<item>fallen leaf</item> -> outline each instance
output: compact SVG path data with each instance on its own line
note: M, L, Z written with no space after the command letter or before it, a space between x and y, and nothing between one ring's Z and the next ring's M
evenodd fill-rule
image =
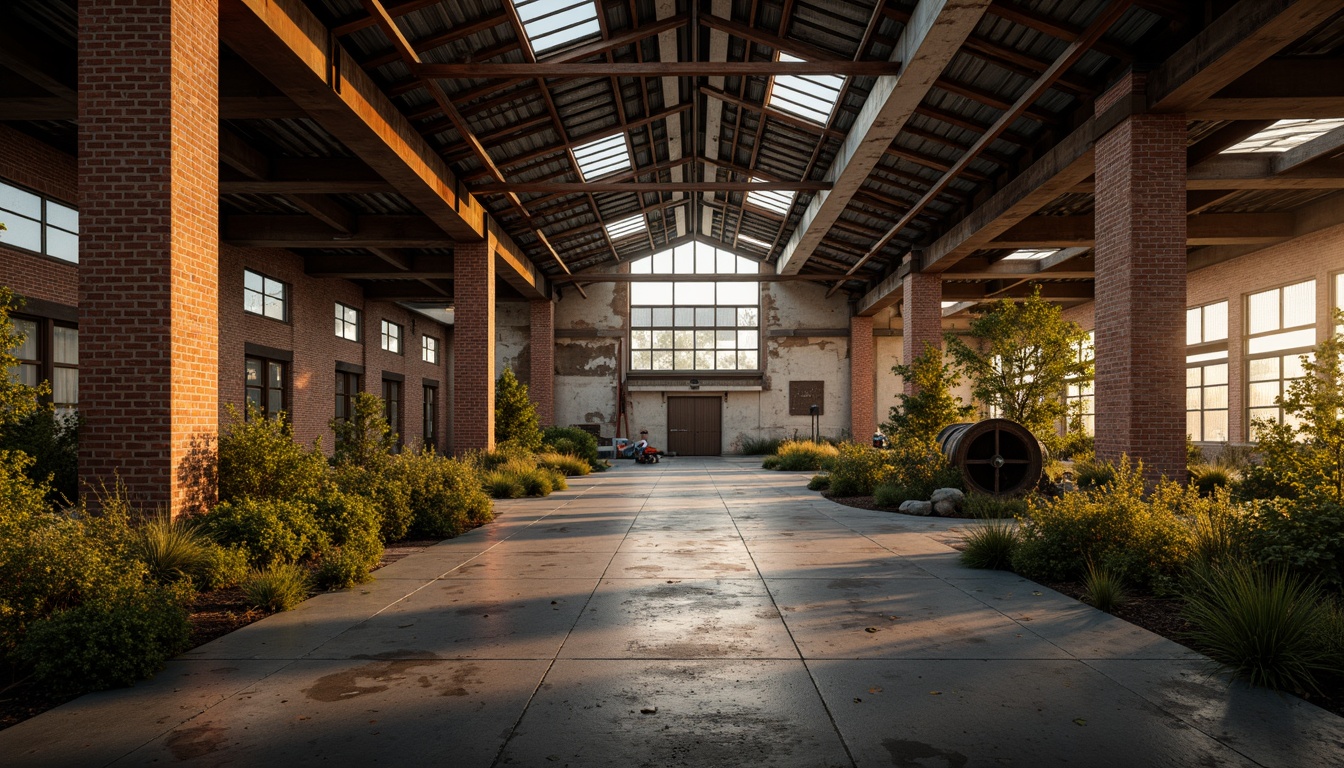
M1079 726L1086 726L1086 720L1082 718L1077 718L1072 721Z
M861 703L862 701L862 699L857 697L853 699L854 703Z
M868 689L869 694L877 694L883 692L883 688L879 686L873 686Z
M942 691L929 691L930 695L942 695Z

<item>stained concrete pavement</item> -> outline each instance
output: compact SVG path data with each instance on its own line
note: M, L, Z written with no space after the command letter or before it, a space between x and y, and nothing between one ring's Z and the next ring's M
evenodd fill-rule
M0 764L73 766L166 764L221 765L672 766L1314 766L1344 766L1344 720L1296 699L1225 682L1198 654L1010 573L966 570L946 543L965 522L915 518L838 506L803 488L805 476L761 471L752 459L678 459L575 479L569 490L547 498L500 502L497 522L398 561L361 588L324 595L182 655L155 678L129 689L86 696L0 733Z

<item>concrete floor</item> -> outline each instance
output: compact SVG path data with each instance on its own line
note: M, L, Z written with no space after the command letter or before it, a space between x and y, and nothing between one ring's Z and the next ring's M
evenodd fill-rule
M756 460L683 458L581 478L550 498L502 502L498 522L396 562L365 587L319 597L185 654L152 680L130 689L92 694L0 733L0 765L92 765L184 762L199 765L663 766L1344 766L1344 720L1292 698L1227 684L1195 653L1009 573L966 570L946 543L959 521L929 520L837 506L804 489L805 475L760 471Z

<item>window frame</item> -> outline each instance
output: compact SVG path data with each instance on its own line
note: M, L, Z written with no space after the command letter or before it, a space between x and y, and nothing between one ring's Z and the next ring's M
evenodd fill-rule
M335 400L333 414L333 418L337 421L343 422L348 421L353 410L354 400L361 390L362 376L356 372L337 369L335 373L334 386L334 394Z
M290 379L291 367L290 362L255 354L244 354L244 410L246 414L248 403L253 402L249 396L249 390L260 390L264 397L260 398L259 406L265 418L270 419L278 418L283 414L286 420L290 420L292 398ZM264 383L258 388L247 383L248 364L251 360L261 363L263 374L267 382L271 364L280 367L280 386L276 388ZM269 394L277 389L280 393L281 407L273 411L270 406Z
M438 425L439 421L438 414L439 401L438 396L438 385L422 384L422 440L424 445L438 447Z
M1072 417L1072 403L1078 402L1083 404L1082 416L1085 432L1089 435L1095 435L1095 377L1083 383L1077 377L1066 379L1065 383L1064 404L1065 402L1064 433L1068 433L1069 421ZM1089 359L1095 362L1095 330L1089 330L1087 343L1079 343L1076 351L1079 361Z
M439 338L426 334L422 334L422 362L434 365L438 365L440 361L439 346Z
M1229 353L1232 334L1230 309L1231 299L1219 299L1187 307L1186 354L1186 382L1184 387L1186 394L1186 433L1193 442L1227 442L1231 440L1230 421L1230 378ZM1221 338L1208 339L1208 322L1209 308L1225 305L1223 309L1224 325ZM1210 439L1209 434L1210 426L1209 421L1210 414L1221 414L1223 439ZM1190 312L1199 312L1199 340L1192 343L1190 336ZM1220 407L1208 407L1210 392L1219 388L1223 390L1224 405ZM1222 382L1208 383L1210 370L1220 366L1224 369ZM1191 429L1192 414L1198 414L1199 432ZM1199 408L1191 407L1192 397L1199 400ZM1192 383L1192 377L1197 370L1199 383Z
M334 313L341 313L334 317L335 324L339 324L343 330L348 330L353 324L354 338L339 332L335 333L336 338L357 343L363 341L363 334L362 330L363 314L362 309L338 301L334 301ZM344 317L346 311L353 311L355 319L352 323Z
M403 325L383 318L380 322L380 349L393 354L404 355L404 333L405 329ZM389 347L390 340L395 341L396 347L395 351ZM390 329L395 329L395 333L389 333Z
M32 358L19 357L16 350L11 351L20 362L19 367L31 369L36 377L31 386L38 386L45 382L50 386L50 393L41 400L52 405L64 416L78 409L79 369L77 339L76 344L76 359L75 363L57 362L55 336L58 328L73 330L77 334L79 329L76 323L42 316L14 313L11 317L12 322L33 323L32 340L36 356ZM76 396L74 402L57 402L57 397L56 370L72 370L76 372L74 385Z
M292 287L289 283L256 270L249 267L244 267L244 293L243 310L245 314L264 318L268 320L289 324L291 317L291 306ZM265 300L268 296L266 281L278 284L282 289L280 300L282 311L282 317L277 318L265 313ZM262 299L262 311L258 312L248 308L248 293L259 293L247 285L247 276L250 273L263 279L262 290L259 294Z
M78 222L79 210L77 206L4 178L0 178L0 187L8 187L21 193L38 198L39 211L36 219L29 215L9 208L0 207L0 221L12 222L16 218L35 223L38 229L38 249L29 248L6 239L4 235L0 234L0 246L56 260L65 264L79 265L79 226ZM49 252L49 228L76 237L74 260ZM50 203L72 211L76 218L75 231L51 222L48 208Z
M1254 421L1270 417L1269 412L1273 412L1276 423L1285 424L1283 408L1278 405L1254 405L1252 395L1254 387L1276 381L1278 397L1282 397L1291 383L1303 376L1286 377L1289 367L1297 364L1300 358L1311 355L1319 339L1317 324L1320 289L1317 278L1298 279L1245 294L1243 298L1245 317L1243 324L1244 336L1243 345L1244 353L1242 365L1244 401L1243 407L1248 439L1255 440ZM1285 303L1283 297L1284 289L1309 283L1313 285L1313 300L1309 323L1289 326L1284 325ZM1251 333L1251 298L1271 292L1278 292L1278 325L1273 329ZM1251 345L1256 340L1290 332L1308 330L1313 333L1310 344L1256 352L1251 352ZM1252 368L1256 363L1274 359L1277 370L1276 378L1252 379Z
M404 381L396 379L382 378L383 415L396 437L396 445L401 446L403 433L402 422L404 415ZM396 397L393 397L394 389Z

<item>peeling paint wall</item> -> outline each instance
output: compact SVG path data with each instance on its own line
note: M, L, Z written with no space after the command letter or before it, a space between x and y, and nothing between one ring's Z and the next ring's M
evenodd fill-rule
M629 288L627 284L599 283L586 286L587 299L571 289L566 289L556 307L555 328L556 338L555 361L556 368L555 401L556 422L561 425L598 424L604 437L616 437L617 393L619 358L628 343L626 332L628 316ZM625 272L627 268L623 263L611 271ZM581 336L594 333L605 334L598 336Z
M509 302L501 301L496 303L496 364L495 379L501 375L506 367L510 367L521 381L527 382L530 376L530 356L527 351L530 341L530 308L527 302Z

